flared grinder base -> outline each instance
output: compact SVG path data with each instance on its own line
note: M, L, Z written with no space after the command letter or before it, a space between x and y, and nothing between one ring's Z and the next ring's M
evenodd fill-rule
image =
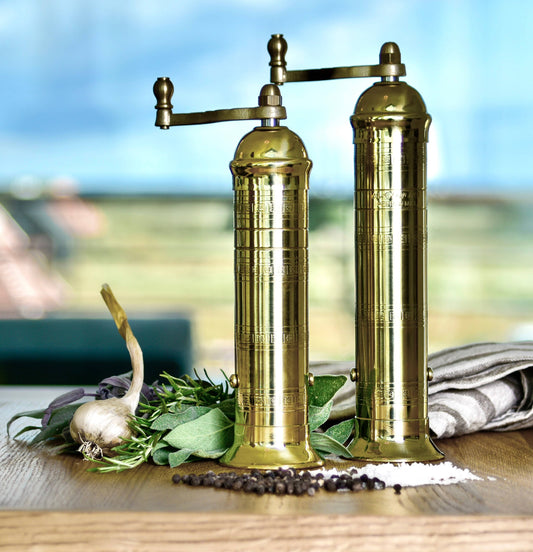
M287 428L274 428L284 435L285 439L266 441L257 438L256 432L262 433L267 429L272 433L272 428L245 428L243 434L253 433L252 439L244 438L236 425L236 438L234 444L219 461L224 465L237 468L258 469L296 468L300 469L319 467L323 465L323 461L310 445L307 432L301 430L304 428L297 428L296 434L307 433L307 438L297 441L291 441L286 439Z
M445 455L434 445L429 435L429 431L422 431L410 433L400 433L393 431L396 424L405 427L406 421L387 420L375 420L356 418L356 424L359 428L359 436L348 448L354 459L375 462L420 462L441 460ZM427 421L417 420L413 425L423 428L427 426Z

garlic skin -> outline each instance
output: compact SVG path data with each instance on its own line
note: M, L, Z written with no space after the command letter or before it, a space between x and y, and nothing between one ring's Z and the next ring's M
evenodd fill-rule
M84 403L76 410L70 424L70 433L74 440L85 448L81 449L90 457L100 457L104 454L109 454L111 449L121 444L122 440L131 437L132 432L128 424L129 417L134 414L128 404L118 398L112 398L104 400Z
M76 410L70 424L70 433L75 442L81 445L79 449L85 456L94 459L101 458L104 454L111 454L111 449L121 444L123 440L132 436L132 431L128 424L129 419L135 414L139 401L144 379L144 367L142 351L136 339L133 334L124 311L115 298L109 286L104 284L101 291L102 296L112 315L119 332L124 339L130 355L133 373L130 387L125 395L120 398L112 398L84 403Z

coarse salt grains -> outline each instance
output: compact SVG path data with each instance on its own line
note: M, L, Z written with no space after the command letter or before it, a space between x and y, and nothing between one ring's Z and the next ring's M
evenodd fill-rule
M478 480L482 479L466 469L461 469L449 462L445 462L434 464L427 464L419 462L414 463L396 464L391 463L377 464L369 464L360 468L356 468L356 472L359 477L365 475L371 478L377 478L385 483L387 487L397 485L404 487L409 487L434 484L443 485L447 485L454 484L469 480ZM345 471L332 468L334 469L322 471L325 477L335 475L342 475Z

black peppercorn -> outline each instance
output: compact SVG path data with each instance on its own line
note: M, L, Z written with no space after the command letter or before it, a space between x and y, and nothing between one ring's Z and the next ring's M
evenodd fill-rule
M334 483L337 489L343 489L347 488L347 483L346 479L342 478L339 478L335 480Z
M325 482L324 487L327 491L331 492L335 492L337 491L337 487L334 479L327 479Z
M352 492L358 492L362 490L363 490L363 485L362 481L358 478L355 478L352 483L351 488Z
M214 485L215 481L215 476L213 475L206 475L203 479L203 485L209 487Z
M189 479L189 485L194 486L199 486L201 483L200 477L196 475L191 475Z
M232 484L230 488L235 491L241 490L242 489L244 484L242 479L240 478L236 478L233 482L232 480Z
M374 483L374 489L377 490L383 490L385 487L386 486L384 482L381 480L377 478L375 478L373 479Z
M249 480L244 484L243 488L244 492L250 493L254 491L256 487L256 485L255 481L251 480Z

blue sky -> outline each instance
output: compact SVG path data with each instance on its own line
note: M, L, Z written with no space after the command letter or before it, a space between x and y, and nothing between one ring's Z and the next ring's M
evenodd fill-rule
M428 173L430 190L463 192L526 189L533 188L533 172L528 163L532 149L528 131L533 123L533 112L528 107L533 81L528 59L533 47L533 4L527 0L380 0L303 1L269 0L268 4L250 0L127 0L0 0L0 100L0 187L29 177L44 181L65 176L78 182L82 191L231 191L231 176L227 168L239 139L255 125L252 121L160 130L154 127L152 84L158 76L170 76L175 86L174 111L191 111L255 105L260 87L269 80L267 43L271 33L283 33L287 40L289 69L376 63L382 42L393 40L399 44L407 71L406 81L421 93L433 118L430 136ZM317 193L349 194L353 187L353 144L349 118L359 95L372 83L372 79L286 85L281 89L288 114L287 126L301 136L314 163L310 184Z

